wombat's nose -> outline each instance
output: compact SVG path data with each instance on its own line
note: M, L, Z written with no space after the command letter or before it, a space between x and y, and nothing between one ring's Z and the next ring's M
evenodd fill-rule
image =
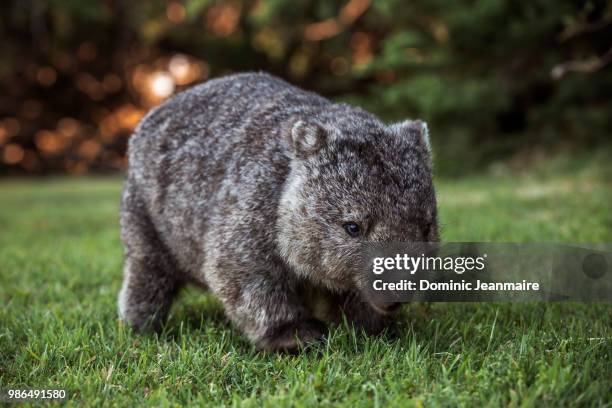
M401 307L401 303L399 302L379 302L381 303L375 302L377 303L373 302L371 303L374 309L383 314L390 314L396 311Z

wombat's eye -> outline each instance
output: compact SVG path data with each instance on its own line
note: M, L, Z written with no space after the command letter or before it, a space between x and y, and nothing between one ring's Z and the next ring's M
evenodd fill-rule
M344 224L344 228L348 235L352 236L350 237L355 237L359 235L361 231L360 226L357 224L353 222L349 222Z

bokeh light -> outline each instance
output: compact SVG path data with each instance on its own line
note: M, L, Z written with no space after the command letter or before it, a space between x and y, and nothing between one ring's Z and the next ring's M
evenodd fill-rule
M51 67L46 66L39 69L37 73L37 79L40 84L45 87L49 87L53 85L57 79L57 75L55 70Z
M182 4L173 1L168 4L166 10L166 14L169 21L174 24L178 24L182 22L185 18L186 14L184 6Z
M5 164L11 165L19 163L23 159L24 155L24 151L22 147L17 144L9 144L4 147L2 157Z
M171 75L165 72L157 72L150 76L150 89L154 97L160 99L164 99L171 95L175 88L175 84L174 80Z

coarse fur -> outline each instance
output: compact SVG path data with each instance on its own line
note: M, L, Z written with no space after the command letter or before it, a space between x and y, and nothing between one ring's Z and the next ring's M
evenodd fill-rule
M362 242L413 241L438 241L437 213L426 127L421 121L409 121L388 126L363 109L344 104L337 104L264 73L245 73L214 79L178 94L149 113L137 128L129 143L129 168L121 201L121 233L126 252L123 284L119 298L119 317L138 330L160 329L175 296L185 283L194 283L211 290L220 301L230 319L262 350L290 350L325 337L326 322L338 322L343 312L349 321L373 334L387 326L391 308L362 300L356 255ZM357 223L360 235L351 237L345 230L346 223Z

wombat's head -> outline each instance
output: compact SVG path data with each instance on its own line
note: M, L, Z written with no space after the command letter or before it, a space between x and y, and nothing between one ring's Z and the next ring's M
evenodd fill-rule
M408 121L388 127L377 120L356 119L328 125L314 120L298 120L288 127L286 133L293 152L291 170L279 208L278 231L278 243L284 257L297 273L336 291L359 289L361 280L359 254L363 242L437 242L438 238L436 199L432 181L430 152L426 125L420 121Z

